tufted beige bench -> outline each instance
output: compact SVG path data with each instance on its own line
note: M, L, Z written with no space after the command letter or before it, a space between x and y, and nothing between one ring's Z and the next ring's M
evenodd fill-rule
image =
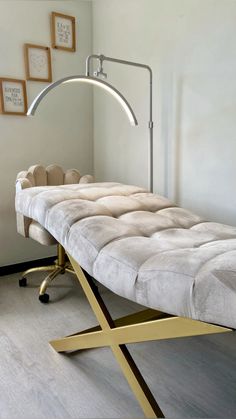
M207 221L185 209L176 206L166 198L150 193L139 187L114 183L93 183L86 185L73 185L33 187L27 190L23 190L16 195L16 211L35 220L48 230L52 235L66 250L83 288L101 326L82 333L51 342L52 346L59 352L107 345L111 347L147 417L163 417L163 413L153 397L124 344L139 341L224 332L236 328L236 227ZM140 315L123 318L116 322L112 320L103 302L88 277L84 275L81 267L90 275L117 294L149 307Z

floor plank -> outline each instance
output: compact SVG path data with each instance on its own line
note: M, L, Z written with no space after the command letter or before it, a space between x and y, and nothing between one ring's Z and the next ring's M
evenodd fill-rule
M56 279L49 292L51 302L45 306L38 301L38 286L42 278L42 273L31 276L30 285L26 288L18 288L18 273L0 278L0 419L25 418L36 419L97 418L142 418L143 414L127 384L109 348L101 348L68 355L58 354L49 346L48 341L95 325L96 321L84 297L82 290L73 276L67 274ZM129 349L166 416L177 418L190 417L211 418L236 417L236 333L232 333L129 345ZM138 310L136 304L116 296L104 288L100 287L103 298L115 318Z

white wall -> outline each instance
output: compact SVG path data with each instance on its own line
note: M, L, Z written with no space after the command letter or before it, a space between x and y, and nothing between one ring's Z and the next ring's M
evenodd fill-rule
M146 63L152 67L154 75L153 87L154 99L154 189L169 196L180 204L210 219L236 225L236 94L236 57L235 53L236 37L236 0L93 0L93 45L94 53L102 53L109 56ZM141 70L131 69L113 64L106 64L104 69L109 75L109 81L122 91L134 107L140 123L139 128L131 128L123 114L113 102L104 95L96 92L94 96L94 156L95 174L97 179L115 180L147 186L148 128L148 92L147 75Z
M0 183L0 266L7 265L48 256L55 253L55 249L45 247L23 238L16 233L14 205L15 187L15 178L17 173L35 163L46 165L52 163L58 163L65 168L74 167L78 168L83 174L93 172L93 128L91 123L92 117L92 91L81 86L73 92L74 86L62 86L50 94L41 105L35 116L31 118L16 116L8 116L0 115L0 166L1 170ZM77 49L76 53L52 50L53 80L72 74L85 74L85 57L91 53L92 44L91 33L91 3L87 1L17 1L8 1L0 1L0 77L25 78L25 72L23 54L23 43L30 43L50 46L50 11L55 11L75 16L77 23ZM27 81L28 100L29 104L39 91L46 86L46 83Z
M77 20L77 34L78 48L76 54L52 50L53 80L66 75L84 72L85 57L92 51L92 42L94 52L149 64L153 68L154 80L154 189L210 219L235 224L236 184L236 125L235 121L236 101L236 57L234 51L236 40L236 1L229 0L93 0L93 17L90 1L46 1L7 1L0 1L0 76L25 78L22 45L27 42L50 45L49 15L52 10L75 16ZM17 172L36 162L47 164L55 162L66 167L77 167L84 173L93 171L93 125L92 92L81 86L75 93L72 86L67 86L52 92L43 103L34 118L6 116L0 115L0 248L0 266L43 257L56 252L16 235L14 204L14 183ZM148 76L146 71L107 63L105 69L109 75L108 80L123 92L134 108L139 121L137 129L130 127L125 115L114 100L96 88L94 98L94 167L97 180L115 180L147 186L148 136ZM27 81L29 103L46 84Z

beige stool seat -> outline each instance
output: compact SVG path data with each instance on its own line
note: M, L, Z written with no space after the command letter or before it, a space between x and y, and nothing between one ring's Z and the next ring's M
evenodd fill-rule
M30 238L45 246L57 245L57 258L53 265L44 266L40 266L26 270L22 275L19 281L19 285L23 287L27 285L27 275L33 272L45 271L49 273L43 281L40 287L39 294L39 300L44 303L49 302L49 296L46 292L47 289L52 280L58 275L67 272L75 273L74 272L70 264L66 258L64 248L57 241L40 223L29 217L24 216L21 212L16 211L17 225L17 232L27 238ZM37 187L77 184L84 184L93 182L93 177L90 175L81 176L79 171L76 169L71 169L64 171L60 166L53 164L45 168L38 164L32 166L26 171L22 171L17 175L16 184L16 194L17 194L24 189Z

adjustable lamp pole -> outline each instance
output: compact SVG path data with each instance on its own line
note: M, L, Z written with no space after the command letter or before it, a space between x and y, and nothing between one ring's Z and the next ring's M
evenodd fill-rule
M149 86L149 120L148 124L149 132L149 187L151 192L153 192L153 131L152 108L152 72L151 68L147 65L125 60L117 59L109 57L102 55L93 54L88 56L86 60L86 76L90 76L90 68L92 59L99 59L99 71L94 75L100 76L98 74L106 76L103 72L103 62L106 61L137 67L145 69L149 72L149 79L150 77Z

